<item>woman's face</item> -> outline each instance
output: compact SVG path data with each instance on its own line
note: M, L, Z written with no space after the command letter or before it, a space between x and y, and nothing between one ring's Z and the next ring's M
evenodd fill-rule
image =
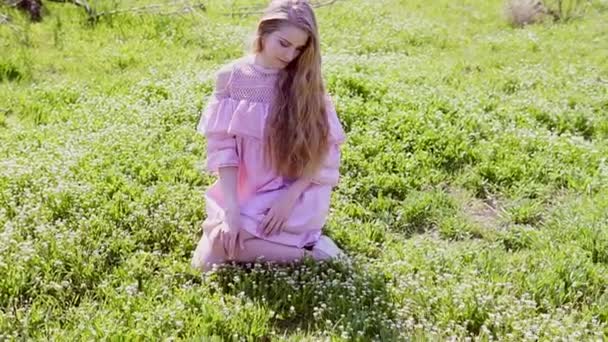
M280 29L273 32L262 37L262 50L259 54L266 67L278 69L283 69L292 61L297 58L304 48L308 40L308 33L305 31L293 25L285 24L280 27Z

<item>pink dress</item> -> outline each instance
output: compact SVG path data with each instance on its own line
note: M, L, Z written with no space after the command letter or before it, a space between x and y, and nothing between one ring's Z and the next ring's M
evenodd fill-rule
M248 56L224 67L218 72L215 91L201 117L197 130L207 138L207 157L206 166L209 171L216 173L220 167L231 166L238 166L237 194L241 212L242 229L259 238L273 242L301 248L315 244L319 239L328 214L332 188L339 182L340 152L339 146L345 141L345 135L329 97L326 104L328 119L330 127L330 150L323 166L313 178L312 183L298 199L282 233L264 237L258 229L265 215L280 196L295 180L279 176L265 165L263 155L265 123L273 100L278 70L265 68L253 63L253 56ZM205 197L207 217L203 225L203 232L210 237L216 233L224 218L224 201L219 179L208 190Z

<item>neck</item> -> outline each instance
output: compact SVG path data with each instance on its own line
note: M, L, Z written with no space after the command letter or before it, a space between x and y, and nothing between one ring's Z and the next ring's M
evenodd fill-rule
M264 68L271 69L276 69L278 68L274 67L268 63L260 53L256 53L254 56L254 62L255 64Z

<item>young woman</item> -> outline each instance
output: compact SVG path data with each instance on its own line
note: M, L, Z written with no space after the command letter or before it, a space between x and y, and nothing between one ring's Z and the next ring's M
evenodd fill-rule
M328 214L331 192L339 180L340 146L346 139L332 103L325 91L322 78L318 28L313 10L306 0L278 0L270 3L259 22L252 53L224 67L218 72L214 93L201 118L198 129L207 139L207 168L219 175L219 179L206 193L207 217L203 224L203 235L194 253L192 263L194 267L204 270L227 261L252 262L261 259L266 261L289 262L309 256L320 261L343 254L330 238L321 234Z

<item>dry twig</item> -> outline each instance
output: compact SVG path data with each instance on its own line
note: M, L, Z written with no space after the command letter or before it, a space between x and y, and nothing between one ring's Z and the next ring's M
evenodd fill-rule
M9 16L8 15L0 14L0 24L9 24L11 20Z
M88 4L87 0L50 0L48 1L63 3L70 3L80 7L83 7L87 13L87 14L91 15L94 13L94 9Z
M125 13L148 14L174 15L177 14L190 13L199 10L206 11L206 6L202 3L197 1L192 4L188 1L174 1L161 4L154 4L137 7L107 11L96 13L88 19L91 21L95 21L104 16L110 16ZM177 7L175 6L181 3L185 4L181 8L171 11L162 11L167 9Z
M206 9L204 4L199 1L193 1L195 2L179 0L170 1L163 3L146 5L144 6L112 10L97 12L95 8L90 6L87 0L48 0L51 1L65 3L70 3L78 6L84 8L87 13L89 21L96 21L105 16L109 16L126 13L145 14L176 15L177 14L190 13L199 10L205 11ZM180 4L182 7L175 10L171 11L169 9L178 7Z
M265 5L258 6L245 6L236 8L229 12L223 13L224 15L237 16L246 16L256 14L260 14L264 11ZM318 0L316 1L310 1L313 8L317 8L332 5L340 0Z

